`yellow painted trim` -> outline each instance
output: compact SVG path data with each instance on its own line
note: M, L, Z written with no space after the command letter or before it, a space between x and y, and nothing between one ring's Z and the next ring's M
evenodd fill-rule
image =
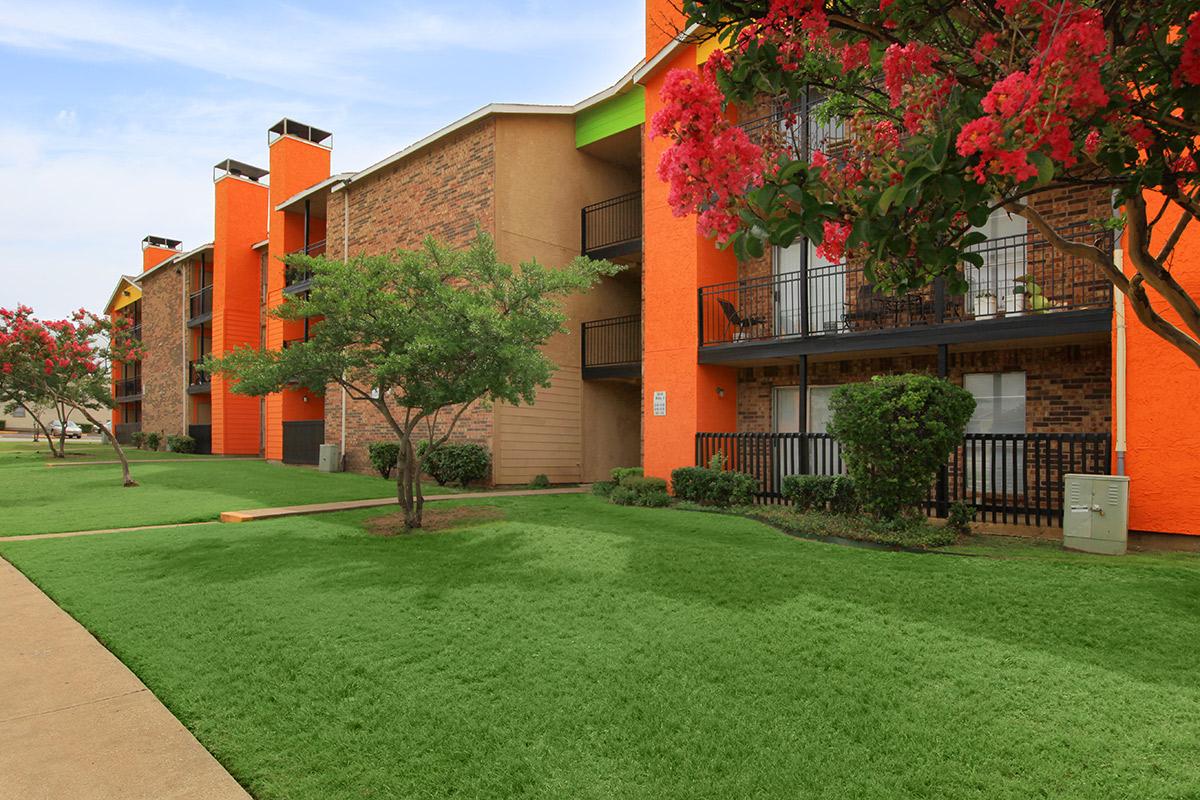
M719 49L719 43L718 38L714 36L698 45L696 49L696 61L697 65L705 63L713 51Z
M136 285L124 280L122 280L107 313L112 313L128 306L142 298L142 290Z

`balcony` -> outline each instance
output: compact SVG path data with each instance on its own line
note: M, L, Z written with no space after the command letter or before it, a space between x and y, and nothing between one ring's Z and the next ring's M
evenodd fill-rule
M130 328L129 333L129 337L137 342L141 342L142 338L142 325L140 321Z
M581 253L586 256L607 259L638 252L642 250L642 191L636 191L584 207L581 211Z
M113 432L118 442L123 445L127 445L131 443L133 434L141 430L141 422L135 422L133 423L119 423L113 426Z
M210 284L191 294L189 298L189 312L188 327L195 327L211 321L213 306L213 286Z
M980 522L1054 526L1061 525L1063 510L1063 477L1068 474L1109 474L1111 441L1108 433L1044 433L1016 434L965 434L963 442L952 454L940 477L930 489L924 508L930 515L945 516L950 504L961 501L977 508ZM781 487L784 476L800 474L839 474L844 472L838 441L823 433L774 433L760 432L714 433L696 433L696 464L704 466L719 452L730 470L751 474L758 482L757 501L764 503L784 503Z
M628 315L619 317L585 322L581 323L581 354L582 376L584 380L640 377L642 360L641 315Z
M114 390L114 396L118 402L127 402L140 397L142 393L142 382L140 377L122 379L115 382Z
M211 392L211 375L199 369L200 360L193 360L188 363L188 394L202 394Z
M699 344L702 362L713 363L736 360L752 349L757 356L772 356L998 340L1107 331L1111 323L1112 286L1096 266L1085 260L1061 254L1034 233L991 239L972 249L983 256L985 266L962 265L970 287L965 295L949 295L940 280L922 290L897 296L875 290L860 266L845 263L804 267L796 271L702 287L699 292ZM1066 238L1112 248L1112 235L1081 224L1060 231Z
M285 286L283 290L285 294L298 294L306 291L311 287L312 272L308 269L292 267L285 267ZM321 256L326 252L326 240L319 240L288 254L294 255Z

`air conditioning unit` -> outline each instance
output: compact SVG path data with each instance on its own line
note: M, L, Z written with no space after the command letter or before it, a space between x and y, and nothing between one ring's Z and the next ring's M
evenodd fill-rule
M1118 555L1127 552L1129 480L1127 476L1068 474L1065 478L1064 496L1063 547L1087 552Z

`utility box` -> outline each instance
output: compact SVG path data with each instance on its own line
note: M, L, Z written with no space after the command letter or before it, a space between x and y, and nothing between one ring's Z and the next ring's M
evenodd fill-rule
M330 444L321 444L319 447L319 455L318 468L320 472L341 472L341 460L338 446Z
M1065 478L1064 496L1063 547L1087 552L1118 555L1127 552L1129 481L1127 476L1068 474Z

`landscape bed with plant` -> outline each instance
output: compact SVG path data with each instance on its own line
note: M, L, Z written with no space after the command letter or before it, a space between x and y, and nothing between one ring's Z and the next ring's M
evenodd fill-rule
M789 475L782 479L782 494L789 507L755 505L759 484L753 476L729 470L726 454L718 452L707 467L684 467L673 470L670 485L662 478L645 477L639 467L613 469L611 481L594 483L592 491L618 505L656 507L672 505L683 510L719 511L751 517L795 535L867 541L902 547L926 548L950 545L969 530L974 513L971 507L955 503L944 526L931 523L921 509L936 473L960 441L976 404L970 393L943 380L921 375L878 376L869 382L839 386L831 401L832 420L830 432L840 443L848 475Z

